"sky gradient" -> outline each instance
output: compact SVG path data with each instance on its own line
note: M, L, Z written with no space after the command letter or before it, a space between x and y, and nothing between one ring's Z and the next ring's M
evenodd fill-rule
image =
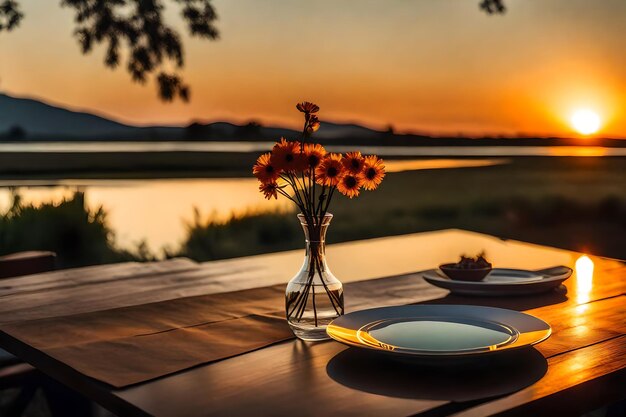
M134 124L186 124L193 120L260 120L263 124L299 125L300 120L293 106L299 100L310 100L320 104L322 120L353 121L375 127L391 124L399 131L413 131L439 134L574 135L568 118L578 108L591 108L603 119L599 136L626 137L626 2L619 0L588 1L584 0L507 0L508 12L503 16L489 16L478 10L478 0L393 0L381 1L353 0L308 2L288 0L215 0L221 39L215 42L185 38L186 66L182 73L192 89L191 103L164 104L157 99L155 84L134 85L122 67L114 71L104 68L102 47L83 57L73 36L73 10L59 7L59 1L21 0L26 17L15 32L0 34L0 91L23 96L32 96L73 108L94 111ZM178 5L168 1L168 21L181 28Z

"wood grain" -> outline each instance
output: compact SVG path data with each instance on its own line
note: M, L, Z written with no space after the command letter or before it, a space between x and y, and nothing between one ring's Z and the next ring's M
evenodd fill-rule
M613 401L618 401L626 398L626 336L622 335L609 340L583 348L573 350L551 357L548 361L548 372L541 380L532 386L508 396L469 409L454 415L468 417L491 415L542 416L580 415Z
M292 341L195 369L149 383L149 390L142 386L130 388L116 394L152 414L162 416L193 415L199 410L205 410L202 415L214 415L245 416L252 410L272 410L272 415L292 415L297 408L297 415L327 415L396 416L417 414L431 410L458 411L459 406L449 406L450 401L428 398L429 392L415 398L401 398L357 390L338 383L329 377L326 367L333 358L346 348L334 342L314 344ZM536 399L542 399L561 389L568 390L581 383L590 381L623 368L626 348L623 337L616 338L610 330L611 324L597 320L585 334L565 346L558 340L549 340L537 346L542 354L552 353L548 358L548 371L551 378L544 384L541 380L513 399L522 405L531 403ZM153 390L163 393L167 392L178 400L174 403L148 392ZM554 316L555 320L565 319L572 311L560 310L560 314ZM560 356L579 351L564 362ZM613 303L596 309L600 311L615 307ZM549 367L562 362L560 368L554 372ZM502 384L510 376L503 369ZM595 354L595 362L585 363ZM610 301L598 301L592 304L603 304Z
M82 268L7 280L0 283L0 322L25 320L103 310L204 294L219 293L286 283L302 262L302 251L286 252L198 264L185 259L180 259L144 264L130 263ZM333 245L328 248L329 262L335 274L345 283L382 277L415 273L454 259L462 252L486 250L495 265L536 269L561 264L573 267L580 254L568 251L500 239L476 233L454 230L443 231L367 240ZM604 298L626 292L626 281L623 270L623 264L618 261L592 257L595 263L595 284L580 302ZM559 301L578 302L580 289L574 275L566 282L568 298Z

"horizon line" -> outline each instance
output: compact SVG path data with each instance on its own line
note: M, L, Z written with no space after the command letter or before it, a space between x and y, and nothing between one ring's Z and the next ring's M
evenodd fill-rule
M217 123L226 123L238 126L257 121L263 128L283 129L298 132L298 130L284 125L263 125L259 118L251 117L244 117L239 120L231 119L213 119L191 118L186 123L160 124L155 122L141 123L126 120L122 117L112 116L105 112L88 108L76 107L70 104L66 104L28 94L24 95L11 93L0 89L0 94L15 99L21 99L35 101L51 107L77 113L92 115L115 123L133 128L185 128L195 123L206 125ZM593 140L626 140L626 137L614 137L593 135L585 136L562 136L552 133L532 133L518 132L513 135L501 132L497 133L490 133L484 132L479 134L459 132L455 134L449 133L440 133L410 129L406 130L393 130L393 135L420 136L434 138L450 138L483 139L490 138L499 139L525 139L529 138L548 139ZM375 126L371 123L355 120L320 119L321 122L344 126L349 125L360 127L384 134L386 130ZM380 123L384 125L393 128L393 123Z

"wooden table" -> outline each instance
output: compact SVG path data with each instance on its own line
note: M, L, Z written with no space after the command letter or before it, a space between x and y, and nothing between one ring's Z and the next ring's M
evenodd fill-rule
M540 296L499 299L456 297L425 283L419 297L425 302L489 305L524 310L550 323L554 332L551 338L536 347L546 365L545 375L531 385L513 393L495 398L460 401L462 388L428 387L427 392L397 395L386 386L364 390L331 377L328 367L346 347L332 341L313 344L293 340L126 388L116 389L87 377L0 331L0 347L10 351L57 380L99 403L120 416L227 416L263 415L282 416L333 415L373 416L442 415L476 416L489 415L566 415L584 412L626 398L626 266L620 261L591 256L594 266L593 272L579 268L566 283L567 291ZM151 263L125 263L59 271L0 281L0 323L18 323L26 320L90 312L196 295L227 292L287 282L302 262L302 250L198 264L184 258ZM345 283L382 277L415 274L415 280L422 280L417 272L457 258L459 254L485 251L495 265L534 269L561 264L574 267L582 254L458 230L447 230L332 245L327 249L331 269Z

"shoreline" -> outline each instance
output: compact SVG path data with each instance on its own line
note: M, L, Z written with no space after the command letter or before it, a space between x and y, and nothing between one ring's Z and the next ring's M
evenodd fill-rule
M251 168L262 151L240 152L144 151L120 152L0 152L0 179L56 179L65 178L104 179L108 178L133 179L164 178L206 178L247 177L251 175ZM387 161L465 160L469 161L488 160L500 160L545 159L556 160L605 158L614 159L626 158L626 148L619 149L620 153L607 153L605 148L585 147L565 150L564 147L544 149L550 151L539 155L516 155L515 153L485 152L474 154L446 152L438 148L431 152L423 152L417 155L407 154L379 153L377 149L361 148L364 153L378 153Z

